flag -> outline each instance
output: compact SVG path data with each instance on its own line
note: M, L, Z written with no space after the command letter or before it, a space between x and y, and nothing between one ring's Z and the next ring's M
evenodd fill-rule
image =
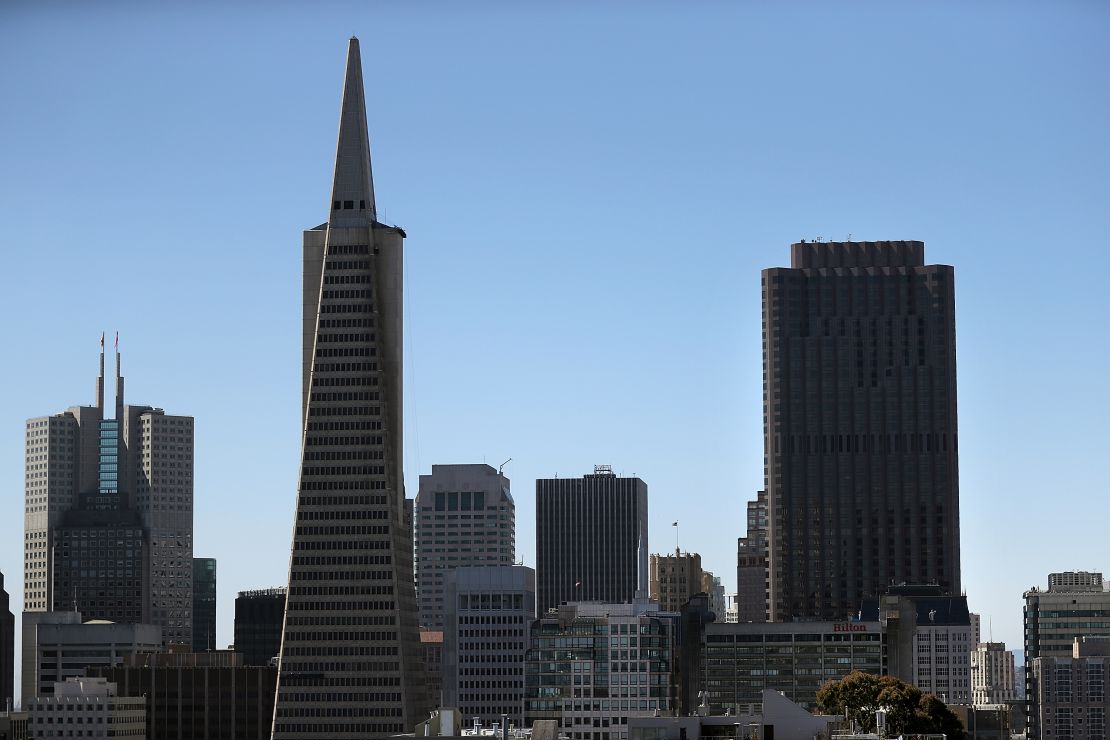
M678 521L676 521L671 525L677 527L678 525Z
M105 344L105 334L103 331L102 334L100 341L100 346L103 351Z

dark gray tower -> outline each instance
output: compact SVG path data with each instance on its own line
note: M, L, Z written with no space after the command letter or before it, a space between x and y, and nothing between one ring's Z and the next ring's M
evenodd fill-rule
M377 222L359 45L354 37L349 45L329 221L304 233L303 302L303 446L272 738L322 739L381 738L409 731L426 716L413 573L411 527L406 526L402 457L402 256L404 231Z
M4 576L0 571L0 707L7 708L9 699L14 701L14 626L15 622L14 615L9 609L10 602L9 595L4 588Z
M648 508L646 483L640 479L617 477L608 465L596 466L594 474L576 478L540 479L536 481L537 585L538 616L564 601L597 601L621 603L648 597Z
M863 598L874 596L893 583L938 583L947 594L960 592L955 333L952 266L924 264L924 243L918 241L802 243L791 245L791 267L763 270L764 414L769 557L769 608L772 621L811 617L832 620L857 613Z

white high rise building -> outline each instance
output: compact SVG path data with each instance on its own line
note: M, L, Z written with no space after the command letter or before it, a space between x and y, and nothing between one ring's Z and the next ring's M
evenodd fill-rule
M978 644L971 655L970 663L972 680L972 700L975 705L992 705L1016 701L1015 690L1015 659L1012 651L1006 650L1004 642L987 642Z

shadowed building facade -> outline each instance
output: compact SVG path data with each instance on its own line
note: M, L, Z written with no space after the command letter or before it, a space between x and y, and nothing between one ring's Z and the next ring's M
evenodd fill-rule
M303 442L272 738L322 739L381 738L412 730L426 712L414 585L411 527L407 527L402 465L402 300L403 230L377 222L359 45L352 37L348 53L329 220L304 233L303 292Z
M769 617L773 622L797 618L840 619L856 613L861 602L892 583L936 583L947 593L960 592L959 517L953 267L925 264L921 241L799 243L791 246L791 267L763 270L764 411L768 534Z

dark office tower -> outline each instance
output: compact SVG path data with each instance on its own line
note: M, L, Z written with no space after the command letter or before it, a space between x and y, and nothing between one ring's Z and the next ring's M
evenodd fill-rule
M768 516L766 491L759 491L755 500L747 502L747 523L746 536L738 539L737 582L737 622L765 622L767 618L767 536Z
M4 587L4 575L0 572L0 706L6 709L8 700L12 700L14 696L14 615L10 610L10 598Z
M953 268L945 265L924 265L924 243L918 241L801 243L791 245L791 267L763 270L765 474L769 513L769 612L773 622L799 618L841 619L858 611L859 603L892 583L936 583L947 593L960 593L959 518Z
M577 478L540 479L536 481L537 588L538 616L543 617L547 610L563 602L596 601L615 603L631 602L635 598L648 598L648 517L647 484L640 479L617 477L609 465L598 465L593 474Z
M286 589L283 587L239 592L235 602L234 633L234 643L235 651L243 655L245 664L255 666L266 665L280 653L282 627L286 601Z
M217 601L216 578L216 558L193 558L193 651L199 653L217 649L216 625Z
M124 623L146 623L160 626L167 644L192 644L193 421L192 417L166 415L162 409L124 404L124 383L117 346L114 415L104 406L104 355L102 338L95 406L74 406L62 413L26 421L25 611L36 612L80 610L87 618Z
M376 217L359 43L352 37L348 52L329 221L304 233L303 282L303 446L272 738L322 739L381 738L411 731L426 711L414 584L412 531L407 525L402 463L402 229L381 224Z

